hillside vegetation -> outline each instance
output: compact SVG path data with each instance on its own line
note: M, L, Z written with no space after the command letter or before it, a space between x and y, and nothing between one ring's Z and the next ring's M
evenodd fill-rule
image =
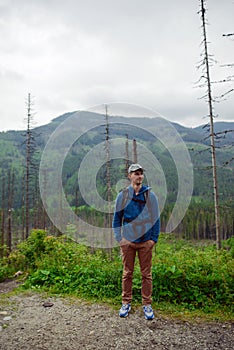
M185 238L214 238L214 219L212 178L211 167L211 159L206 129L201 127L193 129L184 127L178 124L172 124L187 145L193 165L194 175L193 197L188 211L182 223L177 229ZM91 209L92 215L86 215L88 209L77 184L77 173L81 163L85 156L96 145L105 142L106 134L105 116L82 111L79 115L79 123L80 129L73 132L82 135L73 144L64 160L62 178L64 190L70 206L83 217L87 217L91 224L96 224L101 221L105 222L105 216L101 217L99 212ZM121 137L124 143L127 133L131 155L132 142L134 138L138 145L142 144L153 153L161 166L166 180L167 194L166 203L162 215L162 230L164 230L169 216L178 195L178 187L177 170L173 159L166 147L153 135L156 127L154 118L137 118L137 124L143 127L134 127L135 118L110 117L110 140ZM25 133L18 131L0 132L0 171L1 175L0 198L3 198L3 181L5 185L5 204L1 204L2 210L6 210L8 194L7 189L9 185L9 173L14 174L12 213L13 225L18 236L23 224L22 211L24 205L25 191L24 177L25 173ZM221 235L225 239L233 235L234 190L233 181L234 176L233 147L233 132L220 134L221 131L234 129L233 123L215 123L216 131L219 138L217 153L218 174L221 209ZM30 208L31 227L44 228L46 220L46 227L52 227L48 218L43 218L44 227L42 223L43 211L38 182L38 170L42 152L50 136L57 127L73 114L68 113L55 119L49 124L34 129L36 149L32 157L34 165L34 171L30 179ZM112 159L110 173L112 188L112 199L114 199L117 193L115 186L118 180L125 177L125 159ZM97 188L100 195L105 199L107 198L106 173L105 160L103 165L99 171L97 179ZM89 124L98 126L82 134L82 128L86 120L89 120ZM57 155L55 153L51 161L51 167L56 158L62 145L58 145ZM90 163L90 174L95 171ZM161 189L159 185L157 190L159 198ZM88 195L91 199L93 194L90 190ZM87 183L90 176L87 174Z

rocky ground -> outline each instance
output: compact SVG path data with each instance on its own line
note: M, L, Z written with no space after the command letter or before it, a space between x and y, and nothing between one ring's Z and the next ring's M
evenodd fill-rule
M87 303L83 301L52 297L48 298L36 293L6 294L16 286L16 281L7 281L0 284L0 350L48 350L111 349L146 349L169 350L175 349L198 350L232 350L234 345L234 323L193 323L173 320L156 315L155 319L151 321L145 320L141 308L133 308L128 318L124 319L119 318L117 311L106 305Z

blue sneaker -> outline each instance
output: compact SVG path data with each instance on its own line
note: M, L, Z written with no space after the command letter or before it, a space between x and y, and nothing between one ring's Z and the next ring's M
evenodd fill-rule
M152 309L151 305L145 305L147 306L143 306L144 315L146 320L152 320L154 317L154 313Z
M119 316L122 317L127 317L131 309L131 305L129 304L122 304L122 306L119 312Z

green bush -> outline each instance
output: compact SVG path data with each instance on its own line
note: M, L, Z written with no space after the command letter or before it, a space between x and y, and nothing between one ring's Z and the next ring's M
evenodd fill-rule
M224 242L223 243L223 247L229 251L230 251L230 255L231 255L233 259L234 257L234 237L232 237L228 239Z
M46 241L45 239L47 235L46 231L42 230L33 230L27 240L19 244L18 247L19 252L25 256L25 264L31 267L35 267L36 265L36 261L41 258L42 254L45 252L46 246Z
M64 236L58 237L48 236L45 231L35 230L26 241L19 245L17 250L0 263L0 276L6 277L7 273L12 274L20 268L24 272L28 271L28 276L24 284L24 288L34 288L61 294L70 294L98 300L109 300L121 302L121 288L122 264L118 249L111 260L100 249L91 254L88 247L76 243ZM160 303L164 301L178 305L182 305L189 309L199 309L208 310L212 306L233 308L234 274L234 260L230 249L224 248L218 252L213 244L194 243L176 239L175 236L162 234L157 245L157 250L153 257L152 273L153 277L153 300ZM141 276L138 262L136 261L133 283L133 293L134 301L141 302Z
M164 261L159 258L153 268L154 292L154 298L159 301L163 299L169 302L186 304L191 308L195 308L204 307L208 304L215 303L222 305L232 305L234 285L233 274L233 261L230 256L226 251L216 251L212 249L203 251L196 251L191 248L185 248L176 252Z

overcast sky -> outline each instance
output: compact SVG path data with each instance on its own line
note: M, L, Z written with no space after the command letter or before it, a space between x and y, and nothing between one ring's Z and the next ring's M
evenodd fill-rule
M201 59L202 45L201 47L202 34L200 17L197 13L199 9L199 0L49 0L0 0L0 130L22 129L26 127L24 119L27 114L25 101L29 92L33 96L36 126L45 124L61 114L81 109L85 110L94 105L112 102L124 102L146 106L158 112L167 119L188 126L197 126L207 122L208 109L204 99L198 99L206 93L204 89L194 87L201 74L197 67ZM207 0L209 52L213 55L216 61L211 70L212 80L220 80L234 74L234 68L222 67L222 65L234 63L234 36L227 38L222 35L234 32L233 16L234 12L234 0ZM234 92L225 100L215 105L215 112L218 116L217 121L226 120L234 120ZM213 85L213 95L217 96L234 87L234 83Z

